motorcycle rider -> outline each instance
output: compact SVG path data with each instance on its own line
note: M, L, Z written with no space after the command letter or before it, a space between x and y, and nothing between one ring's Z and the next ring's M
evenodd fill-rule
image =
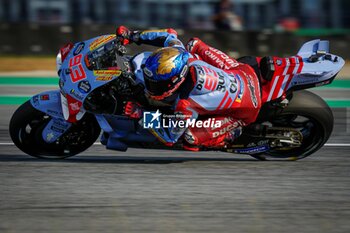
M151 45L161 47L149 56L143 66L143 74L146 88L145 94L151 103L164 103L172 106L176 115L181 114L187 119L210 118L216 121L221 121L221 127L215 128L196 128L198 127L163 129L152 129L152 133L164 144L171 146L184 134L184 148L189 150L198 151L202 146L210 148L222 147L231 142L241 134L241 128L255 121L261 107L261 101L259 81L255 72L251 66L239 62L221 51L206 44L198 38L191 38L186 46L177 38L177 32L172 29L133 31L124 26L119 26L116 31L118 40L124 45L131 43ZM132 113L137 106L129 103L126 108L127 112Z

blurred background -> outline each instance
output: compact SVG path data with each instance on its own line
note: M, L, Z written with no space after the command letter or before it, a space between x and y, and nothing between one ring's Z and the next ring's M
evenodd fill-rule
M350 50L348 44L350 32L350 0L199 0L190 1L184 0L41 0L0 0L0 57L15 56L54 56L62 44L69 42L76 42L100 35L114 33L117 25L124 25L132 29L164 28L171 27L178 30L180 38L185 42L191 37L196 36L235 57L246 55L271 55L286 56L294 54L304 41L317 38L331 40L331 51L345 58L349 58ZM130 52L138 52L140 48L133 45ZM7 65L0 65L0 71L8 69Z
M10 119L14 107L6 105L17 105L23 103L33 95L49 89L57 89L58 79L56 69L56 55L60 47L69 42L75 43L105 34L114 34L118 25L124 25L133 30L164 28L172 27L177 30L180 38L185 44L190 37L196 37L236 58L247 55L266 56L288 56L295 55L303 43L318 38L330 41L331 52L349 60L350 56L350 0L36 0L35 0L0 0L0 114ZM334 142L349 142L350 128L350 63L348 62L331 85L311 90L324 98L331 107L345 109L338 112L335 125L336 135ZM143 50L154 50L154 47L133 45L128 46L130 55ZM7 135L8 120L0 120L0 129Z

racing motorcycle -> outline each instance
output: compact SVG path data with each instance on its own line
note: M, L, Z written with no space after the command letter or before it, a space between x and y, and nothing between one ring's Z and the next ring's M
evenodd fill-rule
M65 158L81 153L95 143L98 138L107 149L126 151L128 147L138 148L161 149L183 150L181 139L171 148L165 146L152 134L140 124L139 119L134 119L123 115L124 102L143 96L144 86L142 65L151 52L145 52L130 56L126 54L126 48L120 44L114 35L104 35L95 38L62 47L57 57L57 69L59 77L59 89L38 94L20 106L13 115L9 125L10 135L15 145L21 150L29 155L41 158ZM330 84L334 79L345 63L342 58L329 52L329 41L313 40L304 44L296 55L285 59L266 57L262 58L259 64L261 93L263 105L256 122L243 128L243 134L229 145L219 148L202 148L202 150L213 150L232 153L247 154L259 160L297 160L313 154L323 146L331 135L334 121L332 111L322 98L304 89ZM150 106L145 104L144 111L156 111ZM278 66L283 67L282 71L277 72ZM168 106L163 106L161 111L166 111ZM246 57L238 60L245 63Z

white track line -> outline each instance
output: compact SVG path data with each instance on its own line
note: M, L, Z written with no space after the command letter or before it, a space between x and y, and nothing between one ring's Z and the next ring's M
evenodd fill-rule
M323 146L330 147L350 147L350 143L327 143ZM13 146L14 144L15 143L9 142L0 142L0 146ZM97 143L94 143L94 145L103 145L99 142L95 142Z
M334 147L349 147L350 145L349 143L327 143L323 146Z

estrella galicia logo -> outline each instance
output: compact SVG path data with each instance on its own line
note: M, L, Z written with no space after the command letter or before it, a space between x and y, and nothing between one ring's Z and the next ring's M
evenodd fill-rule
M79 91L86 94L86 93L90 92L91 88L91 86L89 82L85 80L80 82L79 81L78 87Z
M156 112L144 112L143 115L143 126L145 129L148 128L160 128L161 126L161 114L158 109Z
M81 52L84 48L85 44L86 43L82 42L78 44L73 53L74 55L78 55L80 52L81 54Z
M277 59L276 64L279 66L283 64L281 63L283 63L281 59Z

